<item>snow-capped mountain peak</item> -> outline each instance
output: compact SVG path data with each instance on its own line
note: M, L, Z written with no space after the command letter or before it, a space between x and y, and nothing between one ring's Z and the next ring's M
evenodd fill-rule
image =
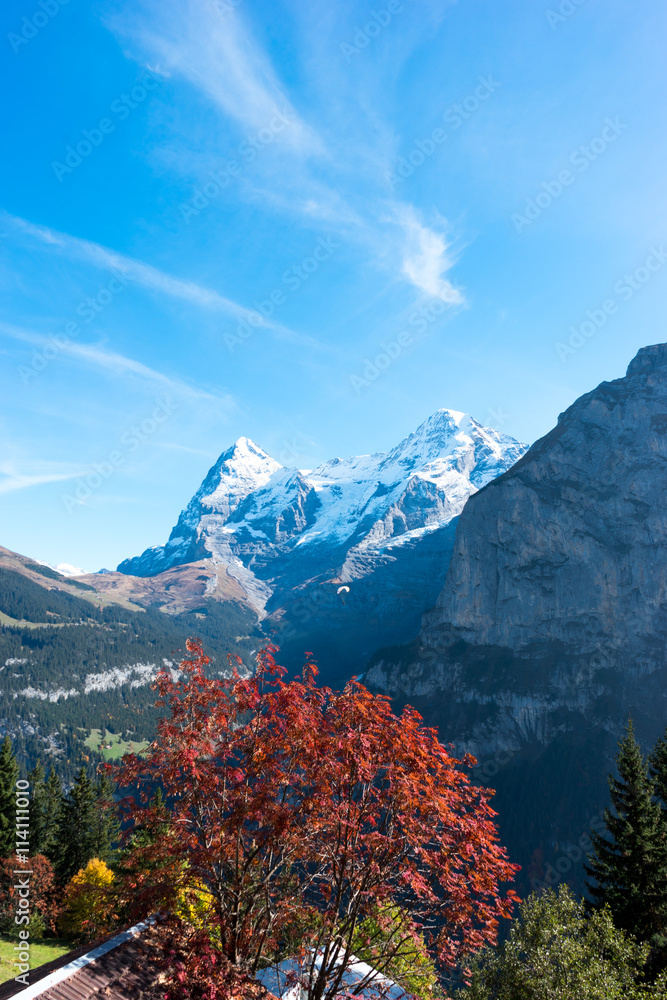
M231 448L222 454L210 470L195 497L202 504L219 513L230 514L238 507L239 503L251 493L265 486L274 474L283 468L280 463L275 460L251 440L245 437L240 437Z
M472 417L461 412L443 408L439 410L422 423L418 428L399 443L387 457L388 463L409 461L422 465L437 459L448 457L477 446L485 446L500 460L505 450L517 444L511 437L501 434L493 429L484 427Z
M231 456L230 461L240 465L246 465L250 467L261 468L267 463L278 465L264 450L249 438L240 436L228 452L224 453L225 456Z
M143 555L120 564L119 571L147 576L176 565L208 557L226 564L230 573L263 605L280 580L289 577L293 586L322 572L346 580L367 575L388 552L421 544L426 535L447 528L460 513L469 496L517 461L527 449L512 438L485 427L465 413L444 408L433 414L390 451L329 460L310 472L283 467L250 439L242 437L220 456L181 515L166 546L150 548Z

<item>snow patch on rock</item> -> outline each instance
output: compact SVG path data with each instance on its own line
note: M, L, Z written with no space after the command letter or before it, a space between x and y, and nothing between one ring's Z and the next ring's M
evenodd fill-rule
M456 410L440 409L389 452L333 459L310 471L284 468L250 440L243 437L219 458L184 511L165 546L148 549L139 557L120 563L120 572L152 575L170 567L203 558L223 563L260 613L274 593L287 555L294 570L290 581L311 579L314 554L335 554L342 580L367 574L388 547L412 548L430 533L450 524L461 512L469 497L510 467L523 455L527 448L509 436L484 427L473 418Z
M29 699L38 699L44 701L48 700L49 702L56 703L61 699L65 700L71 697L76 697L80 694L74 687L68 690L61 688L49 691L41 690L30 686L17 693Z
M103 692L115 689L129 683L130 688L137 688L153 682L158 670L156 663L137 663L121 667L117 667L95 674L87 674L84 681L84 693L88 694L94 691Z

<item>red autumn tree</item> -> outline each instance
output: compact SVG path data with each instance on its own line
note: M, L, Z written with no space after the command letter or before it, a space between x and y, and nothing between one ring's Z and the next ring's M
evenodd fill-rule
M41 937L45 931L54 933L61 909L54 871L51 863L44 855L33 855L25 864L20 864L15 855L0 861L0 928L3 933L16 936L20 929L29 929L31 937ZM20 901L22 896L28 902L27 909L21 909ZM17 915L22 923L16 923ZM25 922L26 912L29 920Z
M476 763L472 757L462 762L451 757L439 741L436 730L424 727L419 713L407 706L399 717L392 714L388 698L374 695L354 680L340 693L327 692L319 725L320 781L311 883L308 894L320 918L310 941L302 976L311 998L332 997L345 983L345 971L352 960L352 948L360 921L373 914L381 932L383 919L390 933L377 932L366 948L370 963L377 971L390 973L396 958L413 948L417 931L443 967L452 968L462 956L496 940L498 918L511 912L513 893L501 898L499 883L511 880L518 869L509 863L499 842L488 790L473 786L461 765Z
M206 935L214 952L242 971L254 972L265 960L290 955L311 1000L333 997L343 987L361 927L382 927L384 915L392 914L391 933L379 933L363 944L377 971L390 971L393 962L420 934L443 967L452 967L461 956L496 940L498 918L510 915L514 894L499 889L516 871L499 845L489 791L472 785L464 768L475 761L453 759L412 708L395 717L387 698L372 694L354 680L340 694L316 685L316 668L308 662L301 679L286 681L270 647L260 653L254 677L208 678L204 672L208 660L197 640L187 642L192 659L182 662L180 678L162 671L156 681L162 703L172 714L158 723L158 735L143 757L127 756L113 774L120 786L141 788L140 797L125 802L138 834L126 862L125 894L142 912L160 907L183 913L183 901L192 898L191 913L199 913L193 933ZM148 801L157 786L162 789L167 808Z

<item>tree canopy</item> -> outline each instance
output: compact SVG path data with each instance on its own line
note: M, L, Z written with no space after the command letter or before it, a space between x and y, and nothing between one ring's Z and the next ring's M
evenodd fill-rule
M198 640L188 641L191 658L181 663L179 677L165 670L156 679L161 702L171 713L158 723L158 735L143 756L128 755L113 772L118 785L141 790L124 802L131 825L141 831L128 859L127 894L142 911L182 898L183 890L210 896L209 945L239 970L255 971L261 962L280 958L296 924L301 928L300 961L304 987L312 1000L333 997L352 958L352 946L358 927L389 903L409 914L403 932L412 938L417 933L443 968L451 968L464 955L496 940L499 918L510 915L515 893L500 889L516 872L499 843L488 789L472 785L467 769L474 758L454 759L411 707L394 716L387 698L372 694L354 679L340 693L317 685L315 665L307 662L301 679L286 681L270 647L262 651L253 677L207 678L207 658ZM375 956L375 969L387 969L396 947L396 935L389 935ZM156 787L162 788L166 809L152 798Z
M509 937L499 949L483 952L472 964L472 982L462 993L461 1000L657 1000L664 997L667 983L664 979L653 984L645 981L644 974L649 948L615 927L609 908L605 907L587 915L584 901L576 899L568 887L561 885L557 894L552 888L541 894L534 894L521 904L519 914L513 922Z
M605 810L606 834L592 834L593 848L586 870L591 880L589 886L590 893L597 906L608 905L617 926L633 934L640 940L646 941L667 933L667 837L659 803L655 799L655 787L649 776L647 762L640 752L631 720L620 743L617 759L618 777L610 776L609 781L613 810Z

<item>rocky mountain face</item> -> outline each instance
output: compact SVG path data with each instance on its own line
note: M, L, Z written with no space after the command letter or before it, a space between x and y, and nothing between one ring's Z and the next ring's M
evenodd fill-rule
M418 640L412 646L378 653L366 682L416 706L446 736L479 756L481 777L498 788L501 824L527 879L560 881L582 861L581 839L607 803L605 775L612 768L617 739L630 714L647 748L667 726L667 344L641 349L622 378L602 384L578 400L560 416L556 428L532 446L513 467L470 497L460 518L448 575L434 608L425 614Z
M453 543L455 521L469 497L515 463L526 448L508 436L483 427L472 417L442 408L389 452L332 460L311 471L284 468L250 440L242 438L219 458L181 515L167 542L119 565L120 572L143 578L195 561L225 566L227 575L238 582L250 604L263 616L265 633L277 641L288 660L310 649L326 670L328 679L353 674L380 643L405 641L417 631L422 611L432 605L442 587Z

